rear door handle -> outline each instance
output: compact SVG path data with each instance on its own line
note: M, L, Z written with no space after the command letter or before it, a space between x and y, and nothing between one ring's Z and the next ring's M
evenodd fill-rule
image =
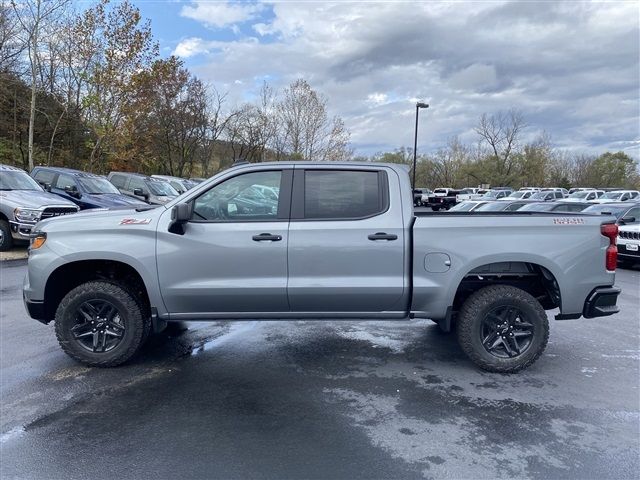
M383 232L379 232L377 233L368 235L368 239L373 241L380 240L385 240L390 241L398 239L397 235L393 234L387 234Z
M255 241L280 241L282 240L282 236L278 235L274 235L269 233L262 233L258 235L255 235L251 238Z

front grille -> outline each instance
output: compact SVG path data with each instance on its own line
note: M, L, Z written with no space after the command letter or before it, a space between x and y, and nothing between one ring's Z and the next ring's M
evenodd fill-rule
M636 240L640 240L640 232L634 232L620 231L619 234L620 238Z
M40 219L42 220L69 214L76 213L78 208L72 207L48 207L42 212Z

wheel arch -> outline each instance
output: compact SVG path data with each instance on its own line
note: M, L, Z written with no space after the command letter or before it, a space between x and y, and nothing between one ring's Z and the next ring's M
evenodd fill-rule
M470 295L481 288L491 285L510 285L521 289L527 292L537 299L545 310L557 308L562 306L561 288L558 278L546 262L501 260L477 265L463 273L459 279L446 316L438 322L444 331L450 331L452 319Z
M96 260L75 260L58 266L47 278L44 291L44 307L46 319L53 319L57 308L64 296L73 289L83 283L94 280L104 280L125 286L140 299L145 308L147 314L151 315L151 302L149 292L142 275L136 268L125 262L107 259L100 259Z

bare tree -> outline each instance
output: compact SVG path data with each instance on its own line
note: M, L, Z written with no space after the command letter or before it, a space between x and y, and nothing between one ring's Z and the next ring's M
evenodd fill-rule
M68 4L70 0L25 0L18 3L12 0L12 6L19 24L24 35L28 53L31 78L31 91L29 125L28 142L28 158L29 170L34 168L33 151L34 128L36 111L36 102L38 86L38 77L41 65L41 60L39 52L41 36L47 33L48 22L53 19L55 15Z
M329 119L327 111L327 99L318 93L303 79L299 79L284 90L282 97L277 104L278 121L281 127L276 145L280 155L285 154L289 155L295 159L314 160L330 160L343 159L351 154L348 148L349 134L339 116Z
M207 125L203 136L204 140L200 154L201 175L206 178L212 173L212 165L214 157L219 140L227 128L227 126L235 114L225 112L224 105L226 101L227 93L222 94L213 86L208 87L207 104Z
M0 73L9 72L15 73L17 64L19 63L19 59L26 46L20 37L19 26L15 12L8 0L0 0Z
M506 112L499 112L494 115L483 114L480 119L478 124L475 129L476 133L480 136L484 144L489 148L495 163L495 173L498 177L500 182L507 181L511 177L515 163L513 154L519 146L520 136L523 130L526 126L522 113L513 109Z

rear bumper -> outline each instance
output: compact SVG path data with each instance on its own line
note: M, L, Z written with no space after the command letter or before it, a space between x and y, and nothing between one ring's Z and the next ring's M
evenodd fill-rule
M621 293L621 289L612 285L611 287L598 287L593 290L585 302L583 313L584 318L592 318L612 315L617 313L621 310L616 304L618 295Z

